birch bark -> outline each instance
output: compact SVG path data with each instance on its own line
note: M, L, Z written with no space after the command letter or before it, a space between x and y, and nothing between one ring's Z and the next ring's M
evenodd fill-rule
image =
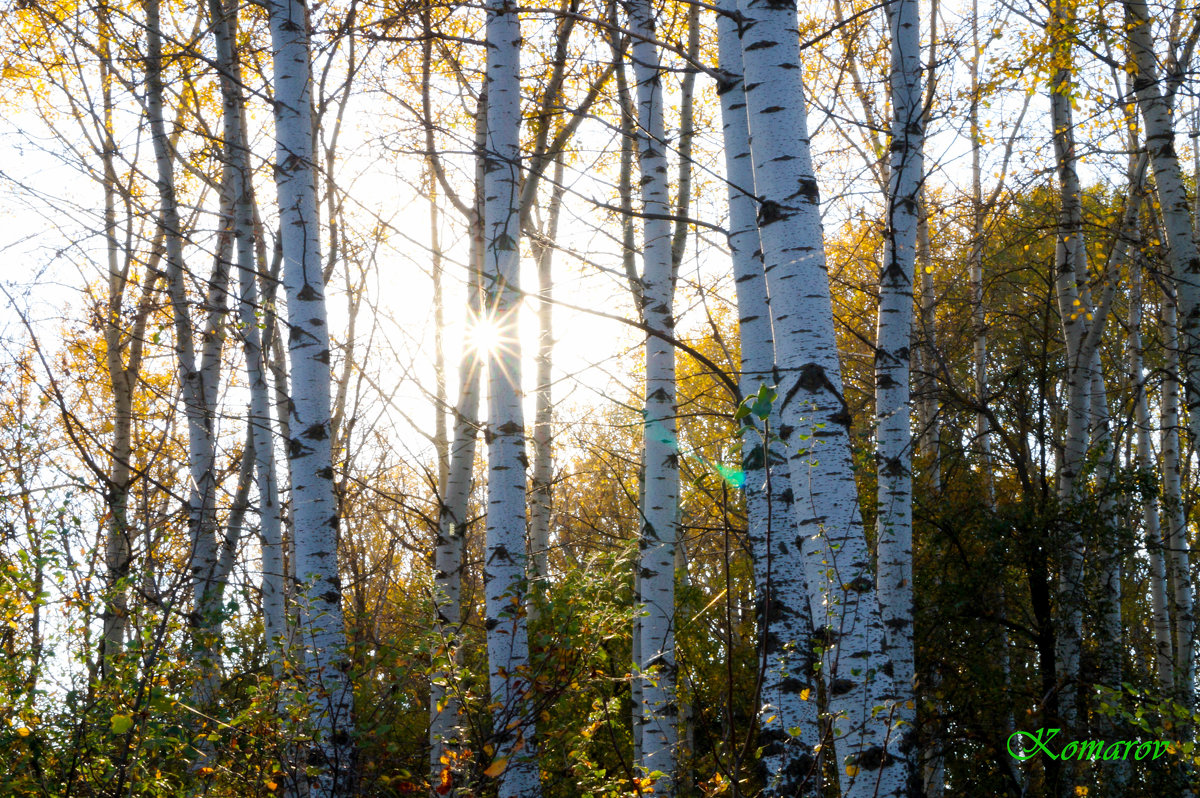
M1170 613L1175 625L1174 678L1180 700L1188 707L1192 703L1194 673L1193 654L1194 621L1186 521L1183 504L1180 431L1181 427L1179 400L1181 390L1179 346L1175 298L1168 293L1163 302L1163 321L1164 345L1167 356L1161 411L1164 508L1167 516L1167 531L1165 543L1168 554L1167 564L1171 595Z
M1151 607L1155 644L1154 670L1164 694L1170 694L1174 689L1173 666L1173 651L1168 603L1167 577L1157 495L1151 494L1145 501L1142 514L1146 549L1149 558ZM1139 263L1133 263L1131 270L1128 351L1130 380L1135 392L1135 417L1137 448L1137 467L1146 478L1151 478L1156 470L1156 463L1150 440L1152 425L1143 366L1141 329L1143 310L1142 270Z
M531 705L528 644L525 613L526 571L526 455L521 386L521 351L518 337L520 212L519 203L520 163L519 137L521 124L519 70L520 29L516 5L508 0L489 0L487 7L487 145L484 151L484 252L487 310L498 332L499 344L488 353L488 486L487 539L484 571L491 701L496 708L493 715L494 761L505 763L499 782L499 798L530 798L541 794Z
M641 727L642 760L637 764L647 772L659 771L665 774L655 785L656 794L673 795L675 791L678 734L675 671L675 550L678 534L678 459L675 416L676 398L674 349L668 341L674 336L673 291L665 126L660 64L656 45L653 13L648 0L628 0L626 6L633 38L631 58L636 82L637 108L637 132L643 213L643 268L640 282L642 319L652 333L646 340L646 395L644 415L645 492L642 507L643 522L638 569L640 577L639 600L644 609L640 624L640 661L635 664L642 680Z
M1077 499L1078 481L1088 448L1091 407L1091 359L1084 351L1091 308L1085 309L1077 287L1088 279L1082 225L1081 190L1077 173L1071 107L1072 75L1070 34L1073 20L1065 3L1060 0L1053 5L1047 28L1055 66L1050 89L1052 133L1060 195L1060 203L1055 260L1055 287L1067 358L1066 388L1067 422L1063 446L1063 466L1059 473L1058 494L1061 501L1068 505ZM1078 529L1069 525L1060 551L1058 652L1056 658L1060 688L1058 707L1063 722L1071 729L1078 716L1077 696L1082 625L1083 569L1083 544Z
M1193 237L1189 203L1174 142L1175 130L1171 107L1172 85L1161 90L1156 56L1153 46L1149 11L1144 0L1127 0L1124 4L1130 51L1136 70L1134 89L1145 125L1146 145L1153 168L1163 227L1165 231L1179 309L1182 315L1179 331L1184 354L1182 377L1189 407L1200 403L1200 387L1191 374L1190 358L1193 352L1200 352L1200 255ZM1194 438L1200 430L1200 413L1189 413L1188 422Z
M1187 420L1193 439L1200 439L1200 384L1194 359L1200 356L1200 255L1193 234L1193 226L1188 199L1174 142L1175 130L1170 100L1182 74L1169 74L1165 89L1161 88L1156 55L1153 48L1150 13L1144 0L1126 0L1124 6L1130 53L1135 67L1134 88L1145 127L1146 147L1153 167L1162 225L1165 232L1174 285L1175 304L1168 303L1167 313L1176 317L1174 324L1167 324L1168 335L1176 338L1166 348L1176 370L1170 375L1183 385L1188 409ZM1167 403L1173 397L1164 396L1164 435L1176 435L1174 450L1175 466L1164 464L1164 491L1171 520L1167 537L1174 604L1172 608L1176 626L1176 671L1181 697L1190 705L1193 689L1191 587L1187 572L1186 526L1176 521L1182 507L1175 502L1178 469L1178 413L1168 425ZM1169 444L1164 443L1165 461Z
M789 453L796 520L803 535L816 536L805 555L818 557L824 570L822 583L809 585L814 608L822 608L813 623L822 639L823 672L829 686L829 695L844 795L902 795L908 782L908 760L889 744L888 712L873 715L872 708L891 702L891 680L880 657L884 636L851 466L848 427L850 420L842 390L820 216L818 187L811 163L794 2L741 0L743 62L764 268L769 290L779 372L780 433Z
M811 658L812 634L802 541L791 505L792 493L785 454L769 444L779 428L777 407L772 402L768 411L746 414L742 424L742 462L748 532L752 546L763 675L758 711L766 796L799 796L815 794L819 780L813 748L819 738L815 681ZM721 0L717 22L721 82L718 87L722 116L725 161L729 200L729 241L737 294L741 348L740 392L749 401L762 387L775 385L775 354L766 281L763 273L754 197L754 183L742 72L742 51L736 23L736 0Z
M189 494L187 505L191 551L190 565L193 606L189 621L198 673L195 698L203 706L214 698L219 664L219 613L224 574L220 573L215 511L215 447L212 410L204 378L214 379L214 369L196 356L193 324L188 307L181 221L179 217L173 173L174 156L165 125L162 71L162 41L159 0L146 0L147 59L146 64L147 101L146 108L156 166L156 186L160 200L160 221L166 253L168 294L174 322L176 358L188 432Z
M915 719L912 568L912 461L910 367L913 285L923 168L924 117L918 6L916 0L901 0L887 7L892 40L890 85L893 111L887 198L875 362L876 387L877 545L877 587L896 704L895 715L901 755L913 759ZM907 776L915 779L918 769L910 766ZM911 793L919 792L915 784L908 786Z
M304 650L312 740L309 753L310 793L315 798L336 798L353 793L355 777L353 701L343 620L337 557L339 518L334 492L331 442L330 349L320 248L314 162L309 20L303 0L271 0L267 3L273 50L276 144L275 175L279 206L284 285L287 301L288 351L291 369L290 438L287 445L292 483L292 510L295 551L294 571L299 582L300 640Z
M456 738L456 720L459 713L460 697L456 679L462 616L461 595L462 555L478 434L481 385L480 353L472 347L464 345L459 364L458 396L453 418L453 439L450 445L446 486L441 498L434 550L434 581L433 590L435 632L443 650L436 654L431 681L430 712L430 752L431 784L439 784L443 767L441 757ZM482 307L483 217L483 189L487 99L486 87L479 97L475 120L476 190L468 222L471 234L467 318L467 326L479 322Z
M209 10L217 56L217 64L223 100L223 134L226 166L233 213L230 220L239 276L239 309L243 347L250 393L249 423L259 500L264 631L274 674L279 679L283 674L287 633L284 600L284 582L282 548L282 520L277 480L269 391L258 311L261 306L258 289L258 267L253 212L254 204L249 146L246 138L245 103L241 91L241 67L234 48L237 26L237 5L217 0L209 0Z

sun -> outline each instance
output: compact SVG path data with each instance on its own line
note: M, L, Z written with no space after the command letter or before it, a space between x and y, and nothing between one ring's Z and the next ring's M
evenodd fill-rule
M504 333L493 315L484 315L476 318L469 325L466 331L466 339L469 346L479 353L496 353L504 342Z

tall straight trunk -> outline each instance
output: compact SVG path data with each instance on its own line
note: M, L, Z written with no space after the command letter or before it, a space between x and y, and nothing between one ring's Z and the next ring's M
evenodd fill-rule
M915 717L912 566L912 463L910 367L913 286L923 167L924 118L918 1L900 0L887 7L892 40L890 85L893 111L888 185L875 359L876 392L877 540L877 587L896 704L894 716L901 754L915 761ZM920 792L915 782L907 787L910 794ZM915 779L918 769L910 766L908 776Z
M639 320L643 320L642 287L636 264L636 236L633 206L633 167L636 142L635 133L634 107L626 75L625 63L626 53L619 34L614 33L609 41L615 64L616 92L620 113L620 162L618 180L622 242L622 265ZM643 757L643 679L634 677L631 684L631 729L633 740L633 763L640 763ZM639 569L635 567L634 571L631 628L631 653L635 671L642 663L642 645L641 578ZM644 506L645 486L645 456L643 440L638 479L639 490L637 507ZM620 30L617 3L609 5L609 20L613 31Z
M478 436L481 383L480 353L472 346L464 345L458 368L458 396L453 418L453 439L450 446L446 486L441 496L438 525L434 548L434 576L433 593L435 633L442 649L434 658L430 699L430 752L431 784L440 784L444 764L440 761L448 747L455 743L460 694L456 680L462 617L461 588L464 537ZM481 281L484 240L483 212L482 208L487 102L486 85L478 100L475 123L475 145L476 159L475 194L468 220L470 239L468 294L466 325L478 323L482 310Z
M920 303L920 344L915 350L918 366L916 382L919 430L918 449L926 465L930 486L935 492L941 489L940 414L936 390L937 348L936 297L931 251L928 199L927 193L922 190L919 202L916 254L916 271L921 280Z
M1056 295L1066 348L1067 425L1063 445L1063 469L1059 472L1058 497L1065 505L1075 501L1081 488L1079 481L1088 449L1091 393L1091 360L1084 351L1091 309L1084 309L1078 286L1088 280L1082 225L1082 196L1076 166L1071 108L1072 74L1070 68L1072 18L1063 0L1055 0L1047 30L1056 66L1050 88L1052 133L1059 186L1060 202L1055 262ZM1058 657L1060 690L1057 705L1063 724L1072 729L1078 716L1077 700L1082 622L1083 580L1083 544L1078 529L1070 525L1060 545Z
M641 576L639 600L644 610L640 628L641 661L636 663L642 683L642 760L637 764L647 772L660 771L665 774L655 786L655 794L674 795L676 787L677 729L675 638L675 552L678 536L678 454L676 434L675 354L670 339L674 337L673 291L664 105L653 13L648 0L629 0L626 5L633 37L632 60L637 92L637 134L643 214L643 268L640 282L642 318L651 334L647 337L644 436L645 493L642 508L643 523L638 570Z
M972 0L972 33L974 54L970 64L971 96L969 115L972 154L971 165L972 202L971 215L972 234L969 260L973 335L974 392L976 401L981 405L986 401L988 392L988 331L985 314L983 268L985 206L982 188L982 165L981 160L982 142L979 115L982 93L979 77L979 64L982 58L978 29L978 0ZM980 454L980 466L986 489L989 506L994 504L994 486L992 466L990 424L984 411L977 411L975 415L975 431Z
M678 148L678 158L677 197L675 205L675 221L671 244L672 284L676 284L686 248L687 234L689 229L688 220L691 211L693 158L695 127L694 89L700 48L700 4L689 4L686 21L688 33L685 70L680 89L680 126Z
M165 126L159 0L146 0L147 59L146 63L147 111L156 165L156 184L160 200L160 220L166 252L168 294L174 320L175 350L188 433L189 490L188 513L190 540L190 565L193 605L190 623L198 675L195 699L204 705L214 699L219 665L219 614L225 573L221 573L216 525L216 504L214 420L204 377L213 378L213 369L196 355L193 324L188 308L182 231L174 185L174 157Z
M695 83L700 50L700 4L690 4L686 17L687 39L684 73L680 88L680 124L678 141L677 192L673 211L675 218L670 247L671 261L671 291L673 296L686 250L692 204L693 178L693 154L695 134ZM682 733L682 747L685 752L694 750L696 723L695 707L685 691L677 690L678 726ZM695 773L692 757L683 757L680 762L676 788L681 794L688 795L694 793ZM675 547L675 569L679 576L681 589L689 588L686 546L681 537ZM682 512L677 502L677 519Z
M827 681L839 772L843 773L843 794L850 796L893 796L905 793L910 763L896 746L889 747L889 711L874 713L872 708L892 703L894 693L881 656L884 635L851 463L848 408L844 402L820 218L819 193L811 162L801 73L795 3L772 0L741 0L743 59L761 242L772 313L779 372L780 433L789 452L796 521L803 535L817 537L806 546L806 554L826 563L823 581L809 586L813 608L822 608L814 623L823 639L822 672Z
M275 461L275 440L272 428L269 391L262 336L257 315L260 305L258 286L259 275L253 214L254 203L249 145L246 139L245 105L241 90L241 68L234 48L237 26L237 5L223 0L210 0L209 9L214 35L223 102L223 133L230 194L233 202L232 228L239 276L239 314L250 396L249 420L259 500L264 630L275 678L282 677L286 655L287 628L284 601L284 582L282 544L282 519Z
M519 271L520 215L519 211L520 147L519 23L516 6L508 0L489 0L487 7L487 145L484 152L484 252L487 310L497 330L500 344L488 353L488 480L487 537L484 571L487 620L487 643L493 718L494 761L504 763L499 785L499 798L530 798L541 794L530 693L527 628L525 615L526 537L526 451L521 386L521 354L518 324L520 302Z
M815 680L808 654L813 643L802 542L791 506L792 494L785 453L769 444L779 428L777 406L773 403L743 416L742 463L747 516L747 531L752 547L762 663L762 686L758 706L759 740L766 779L764 796L816 795L819 779L813 748L819 738ZM740 390L747 401L775 383L775 353L765 276L762 269L754 196L754 182L742 73L742 51L735 19L736 0L722 0L717 19L721 82L719 86L729 200L729 238L738 302L741 361Z
M432 116L431 86L433 35L429 4L420 9L423 33L421 68L421 104L425 127L426 158L433 287L435 394L434 399L434 444L438 467L437 496L444 496L448 486L450 460L447 421L447 395L444 338L445 317L443 256L440 243L437 162L435 132Z
M132 481L133 425L133 394L140 368L142 334L135 331L129 338L130 355L127 364L123 358L122 305L128 285L128 266L121 268L116 213L117 176L115 168L116 144L114 139L111 59L106 8L102 2L97 9L100 42L99 63L102 97L103 146L102 151L105 231L108 272L108 303L104 329L106 364L113 401L113 429L106 501L109 516L105 553L106 579L99 664L102 674L108 675L116 655L123 649L128 620L128 601L124 582L130 571L129 489ZM147 314L139 310L134 326L144 328Z
M531 619L536 617L537 597L544 593L548 570L548 554L550 546L550 525L553 509L552 481L553 477L552 427L553 417L552 372L554 340L553 317L553 254L564 190L563 179L563 162L561 155L555 159L552 191L547 212L546 228L542 231L543 239L532 246L538 271L538 351L536 359L535 417L533 431L533 463L530 491L530 550L532 567L530 571L531 591Z
M1158 497L1153 492L1144 502L1142 515L1145 544L1150 564L1150 588L1152 619L1155 644L1154 670L1164 694L1169 696L1174 689L1172 644L1166 569L1161 531ZM1143 308L1142 268L1136 259L1131 268L1128 351L1130 381L1135 393L1135 417L1137 449L1137 467L1146 479L1152 479L1157 469L1150 439L1152 426L1143 367L1141 329Z
M1186 519L1184 511L1182 487L1182 460L1180 406L1180 362L1175 298L1168 293L1163 302L1163 324L1164 346L1167 357L1161 406L1163 495L1167 524L1165 544L1168 555L1167 565L1170 588L1170 613L1175 627L1175 639L1173 668L1176 690L1181 702L1190 707L1192 702L1194 673L1194 619Z
M275 174L279 206L284 286L287 298L288 351L291 369L290 438L287 445L292 483L292 512L295 550L294 569L299 583L300 624L299 637L304 650L312 738L307 761L313 798L335 798L353 793L355 782L353 700L343 619L337 557L339 518L334 489L331 443L330 354L315 183L308 12L302 0L269 0L267 5L273 48L276 143Z

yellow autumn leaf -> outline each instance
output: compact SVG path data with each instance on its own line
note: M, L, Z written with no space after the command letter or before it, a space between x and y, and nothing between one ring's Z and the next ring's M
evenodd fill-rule
M803 701L807 701L811 693L811 688L805 688L800 691L799 697Z
M26 737L30 735L31 731L26 727L23 726L16 729L17 734L22 737Z
M858 766L852 765L847 765L845 769L847 776L852 778L856 775L859 770Z
M1086 796L1088 793L1088 787L1081 785L1075 787L1075 792L1076 796Z
M502 757L497 759L484 771L484 775L491 778L495 778L504 772L507 765L507 758Z

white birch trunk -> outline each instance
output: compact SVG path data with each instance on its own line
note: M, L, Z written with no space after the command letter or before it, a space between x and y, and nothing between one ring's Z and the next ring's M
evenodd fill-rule
M1170 613L1175 625L1174 678L1180 700L1187 706L1191 706L1194 680L1193 643L1194 620L1186 520L1183 505L1181 460L1180 379L1179 346L1177 328L1177 313L1174 296L1164 296L1163 311L1164 346L1167 356L1162 401L1163 495L1167 521L1166 547L1168 554L1167 564L1171 595Z
M877 588L896 705L894 712L900 754L915 762L915 670L913 632L912 554L912 463L910 367L913 285L921 187L923 179L922 151L924 135L918 4L915 0L898 0L887 8L892 41L890 83L893 112L888 186L875 361L876 390L877 542ZM909 764L908 776L915 777L918 771ZM915 783L908 791L918 792Z
M218 573L219 544L217 540L215 510L215 448L212 411L204 385L204 373L195 354L194 329L188 307L182 232L175 192L172 145L165 129L160 12L158 0L146 2L147 28L146 108L156 165L156 184L160 200L160 219L166 255L168 293L174 321L175 350L188 433L189 490L188 509L190 544L190 565L193 606L189 624L193 639L193 656L199 677L195 689L195 700L203 706L214 699L219 665L219 615L224 575Z
M484 254L487 309L499 333L500 344L488 353L489 402L487 539L484 569L487 621L487 642L495 751L493 761L506 763L499 779L499 798L531 798L540 794L534 722L531 712L528 644L525 612L526 542L526 456L521 384L521 352L518 335L520 222L519 217L520 147L519 23L516 6L508 0L489 0L487 7L487 143L484 156Z
M1170 695L1174 688L1171 626L1167 595L1167 579L1161 530L1158 497L1152 493L1144 502L1142 515L1145 543L1150 565L1150 596L1155 645L1154 670L1164 694ZM1137 449L1137 467L1146 479L1152 479L1156 471L1156 463L1150 440L1152 426L1143 367L1141 334L1143 294L1141 265L1135 261L1131 266L1128 349L1130 382L1135 392L1135 417Z
M784 451L771 451L769 440L778 430L778 408L773 402L765 415L768 425L762 429L762 410L743 419L742 462L749 538L752 546L763 674L758 717L766 796L798 796L815 794L819 780L813 748L818 738L816 683L809 659L812 644L803 541L796 526L791 501L792 493ZM722 0L717 20L721 79L718 89L722 114L726 175L729 197L729 240L737 294L741 348L740 391L748 402L762 387L775 385L775 356L766 282L763 273L753 191L754 179L743 85L741 44L735 20L736 0Z
M550 529L553 510L553 467L552 432L553 415L552 368L554 340L553 317L553 254L564 190L563 179L563 163L561 155L555 159L553 180L546 227L542 234L547 238L533 246L538 270L538 311L539 329L538 352L536 360L535 417L533 432L533 464L530 494L530 538L531 568L530 615L534 620L538 599L545 593L545 582L548 578L548 553L550 546Z
M258 491L262 566L262 603L267 647L276 679L283 676L287 635L284 595L281 512L278 489L269 396L262 337L256 312L260 306L253 215L253 194L249 147L245 135L244 99L241 94L241 69L233 46L237 28L237 6L220 0L210 0L209 7L214 34L223 102L223 132L230 193L233 203L232 230L239 274L239 313L250 395L249 419Z
M632 59L637 95L637 134L643 207L643 269L641 279L641 316L651 333L646 340L646 387L644 439L645 488L642 510L643 522L639 561L640 599L644 614L640 623L641 660L635 664L642 679L642 758L638 765L646 772L660 771L664 774L655 785L655 794L674 795L676 787L677 708L675 690L675 550L678 534L678 455L676 437L675 351L667 339L674 337L673 292L665 127L660 64L656 45L653 12L648 0L629 0L626 5L633 34Z
M441 496L438 525L434 546L434 574L433 593L435 633L440 641L441 651L435 652L431 681L430 710L430 754L431 784L438 785L445 765L440 761L447 749L456 743L460 696L456 680L462 617L461 598L462 555L479 426L481 375L480 353L470 346L464 346L458 368L459 383L445 489ZM486 88L480 96L476 116L476 191L469 222L471 240L470 244L467 325L478 322L482 307L481 283L484 231L482 209L487 96Z
M824 580L809 586L814 607L823 608L814 623L823 639L823 673L828 681L836 750L845 796L889 796L902 794L907 785L908 760L889 748L889 710L874 716L872 708L890 703L892 690L881 656L884 634L858 505L849 449L849 417L842 391L820 217L819 196L809 148L794 3L742 0L738 6L744 22L742 37L746 92L764 266L770 296L779 371L780 432L789 452L796 521L804 535L818 536L807 551L823 561Z
M309 790L313 798L338 798L353 792L355 784L353 701L343 619L337 557L339 518L334 491L331 444L330 365L329 335L322 274L314 171L308 12L302 0L271 0L267 3L273 48L276 140L275 174L279 207L291 377L290 434L288 453L292 483L292 511L295 547L294 569L300 584L300 643L304 649L312 740L306 764L311 772Z
M1092 391L1091 360L1084 351L1090 313L1079 296L1078 286L1087 280L1082 221L1081 191L1075 165L1069 60L1072 52L1068 34L1070 13L1062 0L1053 4L1047 30L1057 66L1050 87L1052 133L1059 186L1060 204L1055 261L1055 288L1066 349L1067 370L1066 379L1067 426L1063 446L1063 468L1059 471L1058 498L1069 506L1077 497L1080 473L1088 450ZM1083 545L1078 530L1069 526L1059 554L1059 621L1057 630L1058 704L1063 723L1072 728L1078 716L1077 697L1082 623L1083 579Z
M1189 411L1200 402L1200 382L1196 378L1195 358L1200 357L1200 255L1193 234L1193 222L1174 141L1171 96L1180 76L1170 75L1165 92L1161 88L1151 33L1151 16L1144 0L1127 0L1124 4L1130 51L1135 67L1134 89L1145 126L1146 146L1154 172L1156 188L1175 289L1175 301L1183 319L1167 324L1168 337L1176 339L1167 343L1169 376L1183 384ZM1193 690L1192 596L1187 565L1187 540L1179 492L1178 393L1169 398L1170 386L1164 388L1164 437L1175 436L1173 451L1174 469L1168 460L1168 443L1164 443L1164 490L1170 522L1166 541L1174 600L1172 610L1176 628L1176 673L1181 699L1190 706ZM1200 412L1188 412L1186 421L1194 439L1200 439ZM1175 411L1169 424L1167 404L1173 400ZM1176 306L1169 303L1168 316L1176 316Z

